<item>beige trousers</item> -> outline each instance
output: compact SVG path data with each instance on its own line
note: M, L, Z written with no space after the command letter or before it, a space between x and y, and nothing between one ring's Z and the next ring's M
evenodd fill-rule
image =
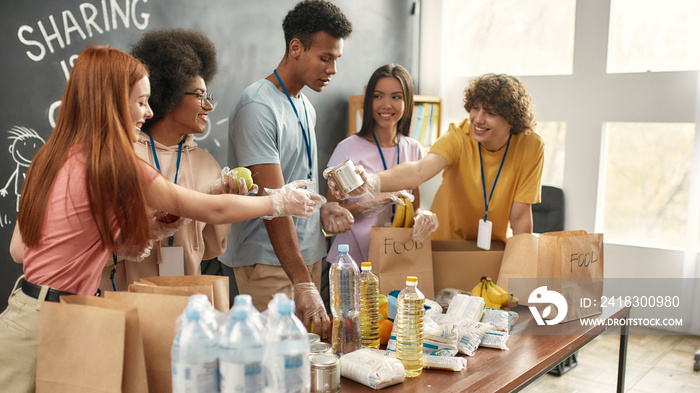
M39 324L39 311L41 301L30 297L22 292L18 279L8 301L8 306L0 316L0 390L5 393L33 393L35 388L38 332ZM43 285L39 298L44 299L49 288Z
M284 292L289 298L293 300L292 291L293 286L282 266L275 266L259 264L249 266L235 267L234 271L239 293L251 295L253 304L260 312L266 310L269 302L277 292ZM307 266L313 282L319 290L321 286L322 264L322 260Z

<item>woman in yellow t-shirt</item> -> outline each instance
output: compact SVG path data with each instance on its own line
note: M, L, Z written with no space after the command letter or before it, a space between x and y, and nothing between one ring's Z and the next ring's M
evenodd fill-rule
M350 196L415 188L443 170L443 179L431 206L440 223L432 239L464 239L505 240L509 224L514 234L531 233L533 229L531 204L541 202L541 176L544 157L544 142L533 130L535 124L533 103L522 82L515 77L502 74L485 74L471 81L464 94L464 107L470 116L459 124L451 124L446 134L440 137L425 157L418 161L405 163L375 174L366 174L362 168L358 170L365 180L365 184ZM333 189L335 185L330 181L328 186Z

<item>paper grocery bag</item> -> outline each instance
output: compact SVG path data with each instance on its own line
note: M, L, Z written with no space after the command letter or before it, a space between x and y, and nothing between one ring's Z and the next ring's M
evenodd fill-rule
M230 310L229 297L229 284L228 277L224 276L204 275L186 275L184 276L161 276L142 278L138 282L134 283L129 286L129 292L139 292L180 295L205 294L217 311L226 312Z
M512 236L507 241L497 280L497 284L520 299L526 301L528 296L536 287L536 279L538 276L538 237L529 233L525 233Z
M549 232L540 235L538 246L538 284L548 285L548 290L559 292L567 300L568 310L563 322L599 314L603 311L600 300L603 292L604 266L604 257L603 234L590 234L585 231L573 231ZM598 299L585 307L582 303L581 299Z
M148 386L144 352L139 317L136 307L107 299L91 296L63 296L60 303L44 301L41 305L37 357L36 392L66 393L95 392L135 393L148 392Z
M189 296L126 292L105 292L105 298L132 306L138 311L138 318L141 328L145 358L145 367L148 379L148 388L151 393L172 393L171 362L171 349L176 330L176 321L179 315L183 312L189 301Z
M431 242L429 238L424 241L416 241L412 239L413 228L376 227L372 227L370 237L369 260L372 264L372 270L379 278L380 293L387 294L393 290L400 290L406 287L406 276L414 276L418 277L418 287L427 299L434 299L434 287Z

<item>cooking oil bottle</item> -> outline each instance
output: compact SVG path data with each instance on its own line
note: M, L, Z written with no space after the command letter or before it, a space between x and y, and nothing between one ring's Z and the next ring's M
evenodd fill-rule
M423 336L424 296L417 288L417 278L409 275L406 279L406 288L401 291L398 296L396 323L396 357L403 364L407 378L416 377L421 374L423 366Z
M337 256L330 267L329 278L331 309L333 317L332 334L332 352L340 356L350 353L362 347L362 343L359 317L360 311L360 295L359 270L354 260L349 253L349 245L339 243Z
M360 287L361 290L360 295L360 322L362 342L362 348L367 348L378 349L380 344L379 333L379 306L378 302L379 288L379 278L370 270L372 269L371 262L361 262Z

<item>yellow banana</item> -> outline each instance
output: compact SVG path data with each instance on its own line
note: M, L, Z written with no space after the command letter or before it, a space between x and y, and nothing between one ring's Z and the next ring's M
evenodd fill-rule
M408 228L409 228L413 227L414 215L414 210L412 202L407 198L402 198L406 205L405 208L405 216L404 220L403 227Z
M503 288L499 286L491 280L492 281L488 281L489 285L493 288L493 290L501 296L509 295L508 294L508 292L503 289ZM507 301L507 298L503 298L506 299L503 301Z
M480 282L474 286L470 293L470 295L476 297L480 297L482 288L483 282Z
M394 215L394 218L392 223L392 227L402 227L405 220L406 205L398 204L397 203L396 208Z
M511 293L510 292L509 297L508 307L511 308L518 306L519 302L519 299Z
M486 293L487 307L500 309L504 304L508 305L509 294L504 291L500 291L495 288L495 284L491 281L487 281L486 284L487 288ZM492 305L488 305L489 302Z

